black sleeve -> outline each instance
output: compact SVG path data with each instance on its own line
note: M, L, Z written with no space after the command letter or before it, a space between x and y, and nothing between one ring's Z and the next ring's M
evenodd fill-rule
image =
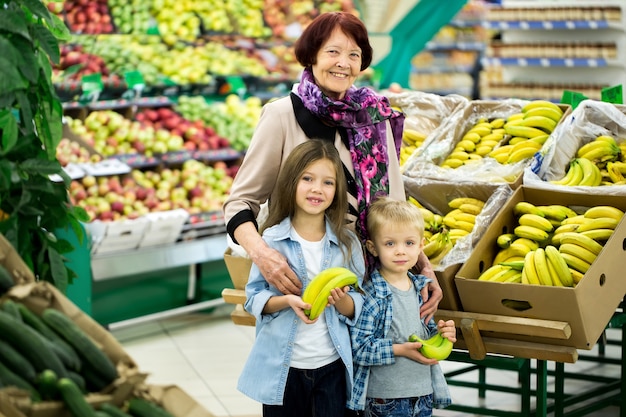
M234 232L241 224L246 223L252 221L258 231L258 225L252 211L250 210L243 210L238 213L230 220L226 226L227 232L229 236L230 236L234 243L238 244L237 240L235 239Z

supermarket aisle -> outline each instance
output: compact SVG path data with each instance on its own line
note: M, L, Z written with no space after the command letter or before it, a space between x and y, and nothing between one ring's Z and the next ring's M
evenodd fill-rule
M238 392L235 387L237 379L254 339L254 327L233 325L229 316L233 305L224 305L208 313L197 313L114 329L112 332L138 364L140 370L149 374L148 383L162 385L178 385L217 417L261 417L261 406ZM482 405L487 407L515 411L519 410L519 398L515 395L488 391L486 400L479 400L475 389L452 386L451 391L454 403L472 406ZM576 372L582 375L601 375L607 377L619 376L619 367L578 360L576 364L566 366L566 371ZM517 385L517 375L509 371L498 371L490 368L487 373L487 382L491 384L501 384L512 387ZM566 393L573 393L581 389L588 389L590 383L566 380ZM618 407L609 407L588 416L617 417L620 413ZM444 417L467 417L469 414L438 409L434 415ZM450 371L466 365L452 362L443 362L444 371ZM619 357L619 347L608 345L606 353L608 357ZM463 374L460 379L471 381L477 380L477 372ZM597 347L591 351L582 353L591 355L597 352ZM548 378L549 389L552 389L552 380ZM620 333L613 333L612 338L617 338Z

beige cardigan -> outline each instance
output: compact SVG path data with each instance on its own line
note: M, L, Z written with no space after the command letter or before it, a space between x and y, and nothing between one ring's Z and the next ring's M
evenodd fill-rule
M277 197L281 192L274 187L281 168L285 160L294 147L308 139L296 120L290 97L286 96L264 106L260 118L248 149L230 190L230 195L224 205L224 213L226 224L238 213L243 210L252 210L256 218L259 214L259 210L262 204ZM390 197L397 199L405 200L405 192L391 129L388 123L387 133L389 156L389 171ZM354 171L350 153L343 143L338 132L335 138L335 145L339 151L342 161L354 176ZM352 206L357 207L356 200L353 196L349 195L349 201ZM354 216L350 216L349 221L353 226L355 220Z

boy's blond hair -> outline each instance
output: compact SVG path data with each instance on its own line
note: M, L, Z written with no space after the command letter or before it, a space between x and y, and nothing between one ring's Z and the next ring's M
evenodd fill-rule
M420 237L424 237L424 220L421 212L419 208L407 201L396 200L386 196L384 197L379 197L369 206L367 217L367 230L371 240L382 228L391 224L410 224L415 226L419 231Z

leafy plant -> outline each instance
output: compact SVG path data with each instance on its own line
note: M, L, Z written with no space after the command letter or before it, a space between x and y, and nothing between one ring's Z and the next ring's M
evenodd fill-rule
M49 281L63 292L77 275L67 265L65 255L74 249L69 241L55 236L61 230L73 230L81 243L85 236L80 221L88 221L88 217L84 210L71 204L67 192L71 180L65 173L56 157L56 149L62 137L62 106L52 84L52 63L58 63L60 58L59 41L69 40L69 31L63 22L50 12L40 0L0 0L0 121L0 231L13 246L24 261L33 271L37 280ZM61 179L55 182L50 177L54 175Z

